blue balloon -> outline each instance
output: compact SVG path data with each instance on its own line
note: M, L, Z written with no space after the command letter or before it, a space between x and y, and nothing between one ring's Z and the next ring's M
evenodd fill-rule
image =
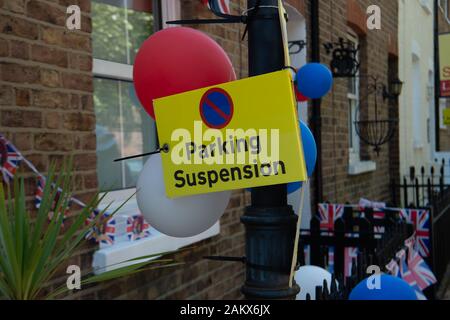
M298 71L296 75L296 79L297 87L300 93L309 98L313 99L317 99L321 98L327 94L331 90L333 82L333 77L331 72L329 68L322 64L318 63L309 63L304 66Z
M317 159L317 148L315 140L313 134L304 122L300 121L300 127L303 147L308 177L311 177L314 171L316 165ZM288 194L290 194L298 190L303 186L302 182L297 182L293 183L289 183L287 186Z
M401 279L390 275L382 274L380 277L380 288L376 289L370 290L366 279L359 283L352 291L349 297L349 300L361 300L365 301L370 300L418 300L415 291L408 283ZM375 285L375 280L369 280L370 284L374 283Z

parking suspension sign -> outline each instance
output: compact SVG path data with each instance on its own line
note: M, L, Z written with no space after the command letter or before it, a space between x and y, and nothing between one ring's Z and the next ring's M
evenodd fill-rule
M159 141L161 145L168 145L169 151L162 154L165 186L168 198L238 189L288 183L307 180L307 176L299 128L291 75L290 71L284 70L259 76L158 99L154 101Z

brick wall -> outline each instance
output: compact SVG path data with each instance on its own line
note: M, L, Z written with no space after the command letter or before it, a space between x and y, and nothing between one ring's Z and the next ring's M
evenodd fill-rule
M323 101L321 109L322 127L322 134L323 196L324 201L339 202L356 202L362 197L382 201L390 201L389 183L392 170L395 175L398 169L390 167L390 159L399 155L391 155L389 145L384 145L379 156L374 153L373 148L361 143L361 159L376 161L377 171L356 176L348 176L349 162L349 142L347 86L347 79L335 79L333 90ZM339 37L346 38L347 28L352 28L360 37L362 41L361 58L361 74L379 76L382 83L388 84L388 64L389 52L393 53L397 37L398 7L396 1L386 0L381 0L374 2L363 0L320 0L320 20L321 62L328 64L330 60L323 47L323 43L338 41ZM380 5L382 12L382 29L370 31L366 28L365 12L368 6L374 4ZM361 78L361 99L362 103L361 112L362 117L367 117L368 112L373 119L374 108L373 95L367 99L366 88L367 82L366 78ZM383 118L388 118L388 109L379 96L380 114ZM314 208L315 199L312 199ZM308 39L309 45L312 40Z

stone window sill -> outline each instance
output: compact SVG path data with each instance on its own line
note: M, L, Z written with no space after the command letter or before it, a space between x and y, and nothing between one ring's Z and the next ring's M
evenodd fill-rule
M351 176L354 176L363 174L375 171L377 170L376 162L372 161L353 161L355 162L351 162L350 161L348 174Z

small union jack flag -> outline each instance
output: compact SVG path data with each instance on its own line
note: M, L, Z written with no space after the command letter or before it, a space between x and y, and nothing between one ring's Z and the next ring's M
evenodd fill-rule
M382 237L381 233L382 234L385 233L385 227L383 226L374 226L374 232L378 234L374 236L376 237L375 238L381 239ZM383 212L378 210L373 212L373 219L376 220L381 220L385 219L386 214Z
M331 273L333 274L334 272L334 247L330 246L329 248L328 246L328 263L327 270Z
M0 134L0 170L2 174L5 183L9 183L13 178L22 160L22 158L13 145Z
M230 1L228 0L202 0L203 4L208 6L209 9L214 11L219 12L223 14L230 14Z
M406 254L405 250L401 250L397 255L397 256L400 260L400 278L401 278L406 282L415 290L418 300L426 300L426 298L423 293L419 286L418 286L416 278L412 271L409 268L407 263Z
M352 273L353 263L356 263L356 260L358 256L358 248L350 247L346 247L344 250L344 276L347 277L351 277Z
M45 177L41 176L40 175L37 179L37 186L35 194L35 206L38 210L40 208L42 201L43 193L45 188L46 182L46 181ZM51 207L51 210L48 215L48 220L52 220L55 211L61 196L61 190L58 189L57 191ZM60 211L63 211L63 224L70 212L70 207L72 203L71 201L68 201L67 206Z
M127 223L127 235L130 241L135 241L146 238L150 236L150 226L145 220L141 213L128 218Z
M344 211L344 207L343 205L331 204L319 204L318 207L320 223L320 227L322 230L333 231L334 229L334 225L335 221L343 216Z
M114 242L116 234L116 220L114 218L106 220L103 224L102 228L100 231L101 235L99 238L101 244L111 245L115 243Z
M390 261L388 265L386 265L386 268L392 276L397 277L401 277L400 272L400 268L397 262L394 259Z
M416 248L419 252L423 258L429 257L430 253L430 213L428 210L414 209L404 209L400 211L400 215L409 223L413 224L415 230L416 238Z
M427 264L417 251L414 248L414 241L408 241L404 243L406 244L409 252L408 257L408 268L415 278L417 285L422 291L429 287L437 282L437 280L435 276Z

